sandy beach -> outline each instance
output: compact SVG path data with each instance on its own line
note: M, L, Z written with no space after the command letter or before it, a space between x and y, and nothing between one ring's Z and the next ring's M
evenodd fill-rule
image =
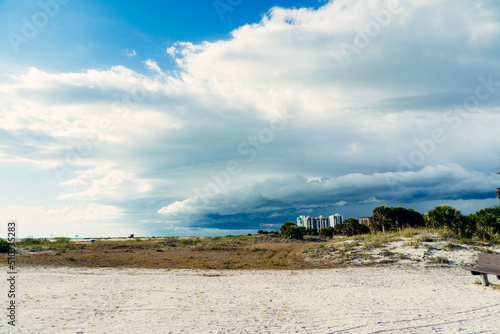
M500 292L474 284L476 278L463 268L439 267L432 268L391 266L387 267L292 271L244 271L108 269L46 268L20 268L19 273L17 304L17 325L14 330L4 318L0 326L1 333L246 333L498 333L500 326ZM2 279L1 290L8 291L6 281ZM491 277L492 283L499 283L496 278Z

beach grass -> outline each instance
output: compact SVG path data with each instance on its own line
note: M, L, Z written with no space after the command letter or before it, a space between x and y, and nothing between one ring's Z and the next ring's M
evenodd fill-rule
M54 243L46 240L31 242L18 245L21 250L21 254L17 256L17 261L20 265L37 266L107 267L124 267L194 269L304 269L321 267L301 260L297 255L298 251L312 242L306 240L293 242L279 238L256 236L230 236L232 237L182 238L162 238L119 240L95 240L95 242L78 242Z
M114 267L146 268L197 269L302 269L331 268L349 266L386 265L406 261L425 261L431 264L446 264L451 263L446 256L429 256L439 250L452 252L468 247L473 251L492 252L496 244L475 240L461 240L440 230L420 229L411 228L398 231L350 236L335 236L330 239L315 237L307 237L303 240L295 240L285 239L276 234L268 235L249 235L217 237L160 237L117 239L101 239L72 241L67 238L39 239L27 239L17 242L16 247L21 253L15 257L18 264L27 266ZM419 259L408 254L415 251L419 252ZM406 247L395 250L396 247ZM8 256L2 253L0 257Z

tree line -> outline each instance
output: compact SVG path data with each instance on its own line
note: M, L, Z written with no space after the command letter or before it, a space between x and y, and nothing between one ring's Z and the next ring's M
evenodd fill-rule
M317 235L331 238L334 235L339 235L350 236L360 234L373 233L391 231L400 231L405 228L419 228L447 229L451 232L461 238L469 238L476 237L481 240L489 240L496 239L500 240L500 206L496 206L483 209L477 212L465 216L458 210L448 205L441 205L429 210L426 214L422 214L412 209L408 209L403 207L389 207L382 205L373 209L373 214L370 218L370 225L360 224L358 220L354 218L350 218L334 227L328 227L324 228L319 231L315 229L308 229L302 226L298 226L293 222L287 222L282 225L280 233L282 237L301 240L306 235ZM500 198L500 189L498 189L498 195Z

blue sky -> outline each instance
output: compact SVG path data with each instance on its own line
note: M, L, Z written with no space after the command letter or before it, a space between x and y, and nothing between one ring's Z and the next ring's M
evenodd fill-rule
M21 36L25 18L33 24L33 16L44 26L30 41L19 45L19 52L14 51L8 38L3 38L1 42L4 66L11 65L18 66L22 64L38 67L45 70L62 71L79 71L91 68L107 68L119 64L138 70L142 68L140 59L153 57L160 64L167 67L175 65L165 52L165 48L178 41L189 41L195 43L229 38L232 30L244 24L259 22L263 15L275 6L299 7L317 7L321 4L317 1L267 1L263 0L251 1L235 0L225 1L150 1L146 2L130 1L55 1L40 1L1 1L0 8L2 15L1 29L7 34L11 31ZM130 59L126 50L135 51L138 57ZM41 12L48 14L49 20L36 15Z
M376 205L404 206L424 213L438 204L451 204L467 214L497 203L494 189L499 186L500 146L498 135L500 92L500 45L500 6L493 2L339 0L335 1L253 1L239 0L167 2L46 0L38 1L0 1L0 186L0 210L5 220L17 219L21 236L53 236L190 235L226 235L278 229L281 224L302 214L324 216L339 212L346 218L369 215Z

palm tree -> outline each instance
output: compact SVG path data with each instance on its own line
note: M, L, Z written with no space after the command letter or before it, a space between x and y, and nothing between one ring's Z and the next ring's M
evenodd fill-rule
M478 233L481 239L485 239L488 240L494 238L498 238L500 235L500 206L495 206L493 207L487 208L480 210L477 214L477 221Z
M449 228L453 229L456 227L461 225L462 216L460 211L448 205L440 205L431 210L429 210L427 216L428 220L427 221L428 227L435 228L449 227Z
M373 216L370 222L370 228L372 231L381 228L382 232L385 233L385 230L387 225L390 221L390 217L391 209L384 205L379 206L373 209Z

